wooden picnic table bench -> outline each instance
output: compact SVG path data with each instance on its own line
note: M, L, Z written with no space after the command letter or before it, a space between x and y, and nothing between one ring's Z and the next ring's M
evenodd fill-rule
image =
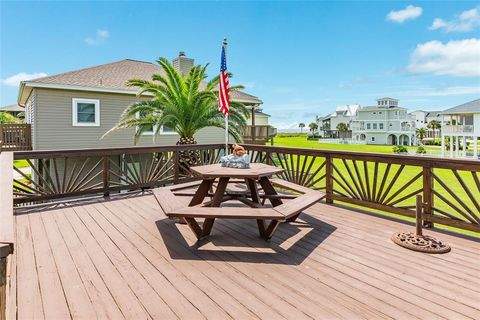
M282 173L283 169L263 164L251 164L251 169L242 169L224 168L219 165L212 165L190 168L203 180L159 188L153 190L154 195L162 209L168 217L184 219L187 224L195 234L198 239L208 236L211 232L215 219L253 219L257 221L260 236L265 239L270 239L278 226L282 222L293 222L303 210L311 206L325 197L324 193L280 179L269 179L272 175ZM249 207L221 207L222 202L237 200ZM183 205L178 196L192 196L189 206ZM275 186L288 191L292 191L296 194L280 194L275 190ZM201 227L196 218L205 219ZM247 188L242 188L239 184L243 180ZM271 208L264 205L267 200L271 203ZM193 188L198 188L194 193L187 191ZM210 196L211 200L204 202L206 197ZM267 226L265 221L271 221ZM229 188L229 183L234 186ZM261 194L258 189L262 189ZM284 203L285 199L290 199Z

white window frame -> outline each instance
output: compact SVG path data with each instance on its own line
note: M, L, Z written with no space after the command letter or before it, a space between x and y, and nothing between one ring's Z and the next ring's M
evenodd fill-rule
M159 132L159 135L175 135L178 134L174 131L170 132L164 132L163 127L162 125ZM142 135L150 136L154 134L156 132L157 126L155 125L153 125L153 130L151 131L147 131L142 133ZM136 114L136 118L138 119L140 115L138 111ZM139 127L137 125L136 129L138 132Z
M161 135L177 135L177 132L173 131L169 131L165 132L163 127L162 125L160 132Z
M72 98L72 125L75 126L100 126L100 100L96 99L73 98ZM95 105L95 121L92 123L78 122L78 111L77 107L78 103L90 103Z
M156 125L153 125L152 127L152 131L146 131L141 134L143 135L150 136L154 134L156 130ZM137 112L136 115L137 120L140 116L140 112ZM140 127L136 126L136 130L138 133L139 128Z

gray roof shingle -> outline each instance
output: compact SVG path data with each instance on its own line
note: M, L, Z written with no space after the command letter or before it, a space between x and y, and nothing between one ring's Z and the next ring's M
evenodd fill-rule
M460 105L455 107L450 108L443 111L442 114L466 113L480 113L480 99L476 99L476 100L471 101Z
M152 74L164 74L163 69L159 65L148 62L128 59L118 61L59 74L36 79L27 82L33 85L36 83L65 85L118 90L123 90L137 92L138 88L126 86L127 81L134 78L139 79L151 80ZM239 91L231 92L231 99L258 104L263 103L258 97Z

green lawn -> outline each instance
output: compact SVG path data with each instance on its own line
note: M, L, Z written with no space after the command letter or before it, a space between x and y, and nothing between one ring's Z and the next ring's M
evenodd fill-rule
M14 160L14 166L17 168L29 167L29 165L27 161L28 160Z
M279 146L284 146L302 148L324 149L327 150L340 150L351 151L364 152L387 153L393 153L392 146L375 145L331 144L319 142L315 140L307 140L305 136L298 136L292 137L278 136L274 138L274 145ZM440 152L440 146L424 146L428 153L429 152L435 153L436 152ZM418 147L406 147L411 152L415 152Z
M391 146L326 144L315 141L307 141L305 136L284 137L280 136L275 138L274 145L279 146L335 150L342 150L362 152L387 153L393 153ZM401 190L411 179L421 172L422 168L410 166L406 166L397 178L385 200L398 191L400 191L393 201L422 188L422 176L413 183L403 190ZM473 202L469 198L452 171L443 169L435 169L434 173L441 178L454 193L474 212L476 212ZM464 171L459 171L460 175L475 197L480 198L480 192L477 188L471 173ZM350 176L344 163L340 159L335 159L334 164L345 178L346 182L342 181L348 190L348 185L354 186L355 182ZM461 215L445 202L436 197L435 202L436 207L455 216ZM465 211L461 206L443 187L436 183L434 188L456 206ZM374 175L375 166L373 162L367 163L368 180L371 192L373 193ZM399 165L392 165L386 183L387 186L394 177ZM292 158L295 169L299 161L299 168L302 168L306 158L302 156ZM395 206L407 206L414 205L414 197L410 197L406 200L395 204ZM362 162L357 162L359 175L364 182L366 174ZM380 164L378 167L378 179L384 176L386 168L386 164ZM324 159L317 159L309 172L313 173L321 164ZM358 179L354 170L353 163L348 159L347 164L351 169L358 185ZM440 148L436 146L426 146L427 152L434 152ZM336 189L348 195L348 191L344 189L335 181ZM315 185L317 187L325 187L325 181L324 179ZM464 233L478 236L478 233L466 231L460 231ZM409 151L414 153L417 147L409 147ZM317 173L317 177L323 175L325 168L321 172ZM380 179L377 183L377 191L381 182ZM308 167L310 159L307 159L306 167ZM480 179L480 172L475 173ZM385 213L381 213L391 216L396 215ZM449 227L444 227L447 229L453 229Z

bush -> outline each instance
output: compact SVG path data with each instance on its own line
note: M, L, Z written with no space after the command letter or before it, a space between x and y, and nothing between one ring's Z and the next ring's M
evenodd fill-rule
M323 137L319 134L308 134L307 136L307 140L317 140Z
M402 145L398 145L393 147L393 152L396 154L403 154L408 153L408 149L404 146Z
M423 144L426 145L440 146L442 141L438 140L428 139L430 140L424 139Z
M416 151L417 154L426 154L426 151L424 147L423 146L419 146Z
M9 113L5 112L1 111L3 112L0 112L0 124L14 124L21 123L21 120L14 116Z
M277 134L277 137L287 138L292 137L298 137L307 136L307 134L306 133L302 133L290 132L292 133L286 132L282 132Z

